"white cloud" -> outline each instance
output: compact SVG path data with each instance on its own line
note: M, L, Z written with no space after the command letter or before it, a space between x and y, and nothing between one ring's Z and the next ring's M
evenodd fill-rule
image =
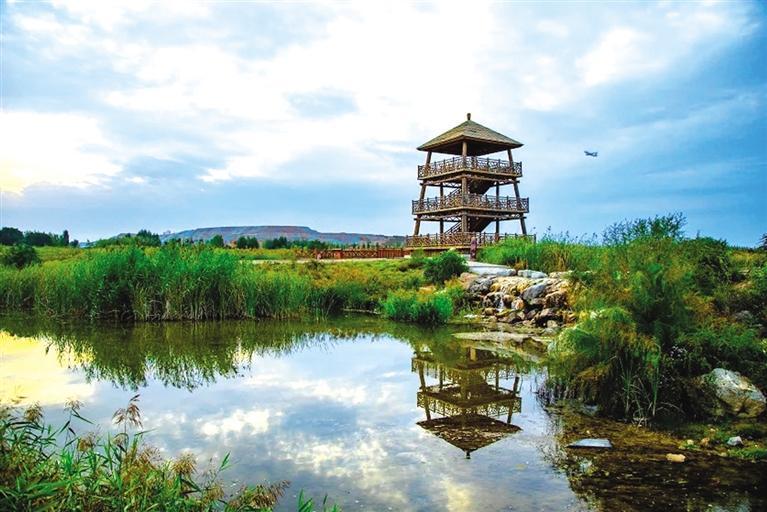
M516 132L526 110L566 110L591 93L594 86L610 87L630 79L650 78L737 38L749 29L748 8L726 4L654 4L622 9L619 24L611 9L595 9L591 14L538 16L537 12L507 4L477 3L469 9L462 3L417 4L405 3L326 4L320 17L301 17L308 39L276 41L274 52L264 55L248 53L253 39L230 20L217 18L219 5L201 2L164 3L54 2L55 10L34 15L16 6L12 22L33 37L50 41L43 51L79 55L90 51L96 61L125 77L118 86L95 83L89 94L104 101L104 108L121 111L123 116L158 116L160 125L184 130L207 142L203 151L220 161L197 177L209 183L247 178L277 180L412 183L412 171L396 161L409 153L419 159L411 147L460 122L465 111L473 111L477 120L523 140L525 134ZM87 185L119 170L115 163L137 154L176 159L177 152L190 150L181 140L163 145L148 139L130 141L94 154L75 127L57 149L69 148L67 158L35 162L34 182L62 181ZM290 100L297 95L310 96L328 91L346 99L356 109L320 118L303 111ZM169 37L168 33L190 21L216 28L216 37L194 39ZM341 155L347 161L335 166L311 158L319 153ZM15 176L15 191L31 183ZM133 27L144 24L143 37L134 37ZM313 162L301 168L290 164L299 161Z
M236 409L230 415L218 417L200 421L199 429L204 435L209 437L218 436L225 436L230 433L239 434L256 434L266 432L269 428L270 424L270 420L282 415L279 413L273 414L268 410L256 410L244 411L241 409Z
M42 184L80 187L98 184L105 178L117 174L122 168L109 155L113 148L102 132L97 120L93 117L71 114L55 114L18 111L0 113L0 187L7 191L20 192L31 185Z

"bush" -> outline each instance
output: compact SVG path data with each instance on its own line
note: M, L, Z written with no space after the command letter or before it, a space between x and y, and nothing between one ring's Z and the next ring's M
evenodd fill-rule
M466 261L461 255L454 251L450 250L427 260L424 265L424 275L427 281L436 284L441 284L450 279L468 271L469 267Z
M34 247L26 244L17 244L10 247L2 256L2 262L4 265L13 266L20 269L33 264L39 263L40 259Z
M448 322L453 313L453 304L449 294L443 293L420 294L416 292L398 291L389 294L382 303L383 315L392 320L423 324L436 324Z

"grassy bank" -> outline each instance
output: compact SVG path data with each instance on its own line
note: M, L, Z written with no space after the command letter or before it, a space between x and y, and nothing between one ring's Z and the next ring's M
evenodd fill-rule
M94 433L78 433L76 429L91 424L79 414L80 403L68 403L69 420L57 429L44 422L41 410L37 405L22 411L6 407L0 409L0 509L20 511L47 510L121 511L169 510L178 511L270 511L287 487L287 482L246 486L231 494L227 494L218 476L229 467L229 455L225 456L218 466L198 473L195 457L185 454L174 460L163 459L157 450L147 443L142 432L134 433L141 425L141 417L135 396L125 408L116 410L113 420L120 431L114 435L101 436ZM297 510L301 512L314 511L313 502L300 494Z
M549 362L552 378L571 392L599 405L610 415L626 418L651 418L660 414L689 416L695 412L691 406L690 379L719 367L741 372L764 390L767 386L767 345L764 328L767 323L767 256L764 252L730 248L725 242L707 238L686 239L682 234L684 218L673 215L617 224L607 229L600 244L560 240L544 240L535 245L514 239L482 253L485 259L548 271L574 269L574 308L579 315L578 324L563 331L553 344Z
M429 260L410 262L400 261L350 262L327 264L311 260L303 263L255 263L242 259L238 251L223 250L202 246L169 246L155 248L127 246L88 250L70 250L70 258L53 258L48 254L43 262L20 269L10 266L0 267L0 312L25 311L47 316L71 319L99 319L149 321L190 319L195 320L235 318L279 318L303 316L323 317L346 309L373 311L393 292L405 293L414 291L426 283L425 274L433 275L432 280L440 281L455 274L434 272L435 264Z

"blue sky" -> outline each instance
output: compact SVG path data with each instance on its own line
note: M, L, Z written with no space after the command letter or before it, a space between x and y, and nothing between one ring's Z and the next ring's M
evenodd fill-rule
M470 111L473 119L526 144L514 154L525 165L521 191L532 200L528 224L537 232L593 233L620 219L680 211L688 217L688 231L752 246L767 229L767 28L767 7L761 2L561 3L351 3L135 2L2 2L2 115L0 119L0 185L3 191L2 223L26 229L68 230L81 241L144 228L159 231L222 225L297 224L321 230L404 234L413 230L409 201L417 196L416 168L426 156L414 148L462 121ZM583 149L599 150L599 158L584 157Z

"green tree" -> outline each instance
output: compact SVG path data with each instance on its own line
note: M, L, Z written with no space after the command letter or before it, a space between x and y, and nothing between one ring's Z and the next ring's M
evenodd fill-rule
M21 242L23 240L24 236L22 232L16 228L10 227L3 227L0 231L0 245L14 245Z
M62 238L61 236L63 246L68 246L70 242L70 240L68 230L65 229L62 234Z
M49 246L54 245L54 237L49 233L34 231L28 231L24 233L24 238L23 242L28 245L37 247L44 246Z
M223 235L218 234L214 236L208 241L209 245L213 247L223 248L224 246L224 240L222 236Z

